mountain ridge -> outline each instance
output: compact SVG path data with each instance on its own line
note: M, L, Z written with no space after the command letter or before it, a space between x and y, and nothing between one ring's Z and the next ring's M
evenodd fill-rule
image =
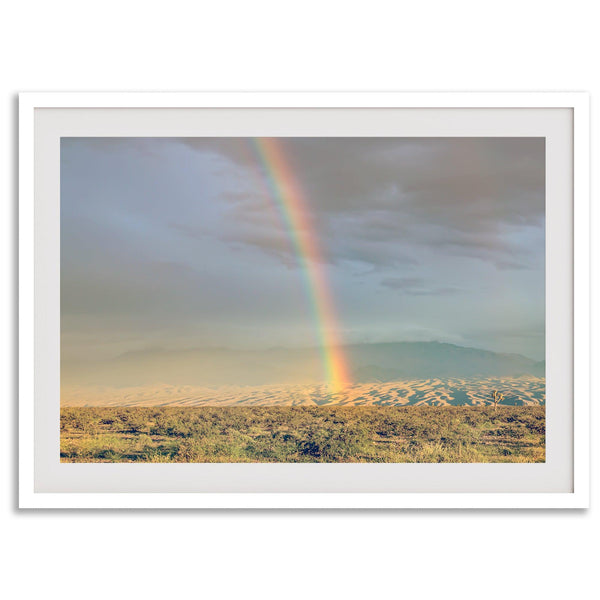
M83 361L64 361L61 366L61 376L65 382L104 385L139 385L164 381L175 384L238 385L262 385L272 383L315 383L323 380L322 358L319 348L251 350L230 350L222 348L193 348L182 350L166 350L158 348L130 351L108 360L87 363ZM342 346L355 382L388 381L407 378L497 376L545 375L545 361L539 361L514 353L501 353L443 342L382 342L371 344L351 344Z

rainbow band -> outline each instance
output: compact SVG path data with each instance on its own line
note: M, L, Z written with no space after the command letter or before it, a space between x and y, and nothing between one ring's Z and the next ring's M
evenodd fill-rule
M323 257L316 232L310 218L310 212L302 189L286 157L283 145L278 138L253 138L254 144L266 172L270 190L286 228L305 279L307 295L316 324L322 360L330 391L335 393L344 390L350 383L349 368L339 336L339 327L332 294L327 279Z

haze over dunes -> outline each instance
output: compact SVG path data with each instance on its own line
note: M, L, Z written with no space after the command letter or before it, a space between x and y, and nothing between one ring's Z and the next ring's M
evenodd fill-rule
M63 385L134 386L161 383L181 385L221 386L225 385L320 384L324 377L319 350L315 348L297 349L276 348L267 350L239 351L222 348L207 348L182 351L149 350L127 353L113 359L102 361L63 361ZM544 363L516 354L497 353L445 343L427 342L401 342L403 343L359 344L344 347L355 383L446 377L474 377L531 375L542 376L546 373Z
M476 405L490 403L491 390L496 389L505 392L506 404L536 404L545 402L544 364L519 355L495 353L448 344L418 343L355 345L344 349L350 358L356 382L338 393L331 393L323 378L317 349L253 351L236 352L223 349L179 352L150 351L130 354L104 363L80 364L78 369L71 367L71 381L63 381L62 406L207 406L394 405Z

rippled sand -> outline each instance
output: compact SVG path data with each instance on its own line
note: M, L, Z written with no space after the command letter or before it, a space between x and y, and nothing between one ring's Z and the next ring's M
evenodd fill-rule
M116 388L80 387L63 388L61 392L61 406L292 406L305 406L345 405L349 406L460 405L480 405L492 403L491 392L497 390L505 394L504 404L517 405L534 405L545 404L545 378L530 376L513 377L419 379L389 382L359 383L352 385L342 392L331 394L325 384L205 387L191 386L162 385Z

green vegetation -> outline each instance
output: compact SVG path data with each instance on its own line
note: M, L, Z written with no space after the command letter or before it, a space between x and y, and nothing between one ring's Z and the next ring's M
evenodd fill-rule
M293 407L213 408L205 407L171 408L167 407L103 408L62 408L61 413L61 462L417 462L421 463L450 462L545 462L545 406L502 406L494 407L450 406L446 407L417 406L403 407Z

